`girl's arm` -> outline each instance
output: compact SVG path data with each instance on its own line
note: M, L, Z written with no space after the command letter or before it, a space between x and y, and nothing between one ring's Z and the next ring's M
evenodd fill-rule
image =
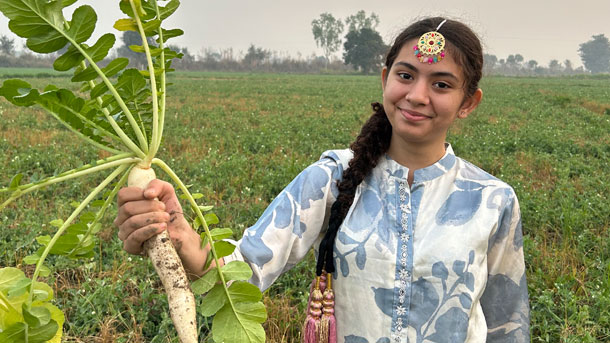
M241 240L236 243L237 247L235 251L231 256L225 257L224 262L228 263L232 260L241 260L247 262L253 270L253 275L250 281L262 290L268 288L280 275L302 260L314 244L318 243L326 227L331 206L335 199L338 192L336 186L337 181L342 175L342 167L333 157L326 157L311 165L302 172L277 196L254 225L245 231Z
M500 213L497 230L490 239L488 251L488 279L486 288L480 300L487 324L488 329L487 342L529 342L529 314L528 293L525 272L525 268L523 252L523 240L519 207L515 192L511 190L509 197Z

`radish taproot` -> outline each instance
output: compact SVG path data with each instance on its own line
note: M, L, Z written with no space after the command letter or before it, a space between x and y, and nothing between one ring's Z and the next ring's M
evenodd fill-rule
M219 259L232 253L234 246L222 240L232 235L227 229L209 229L206 219L217 222L216 216L208 212L211 206L200 206L178 175L163 161L155 157L161 145L165 115L166 73L171 71L171 60L182 55L165 46L166 40L181 35L182 30L162 28L163 21L179 8L179 0L119 0L119 7L128 18L118 20L113 27L120 31L134 31L140 34L142 45L129 48L146 55L147 70L127 69L129 60L120 56L101 67L97 64L106 58L116 39L112 33L104 34L94 42L89 42L98 17L91 5L82 5L73 11L69 21L64 16L64 12L79 0L0 0L0 10L9 20L9 29L25 39L27 47L34 52L49 54L68 48L54 61L53 68L59 71L73 71L72 81L78 85L78 91L48 85L41 91L20 79L5 80L0 88L0 95L16 106L39 106L84 142L112 155L107 158L95 161L77 168L22 184L23 173L16 174L5 188L0 188L0 196L9 195L0 205L0 211L23 195L61 182L110 171L106 178L80 202L73 202L76 208L66 220L56 219L49 223L58 229L53 236L40 236L35 240L41 245L35 253L26 257L22 262L37 265L31 280L14 268L0 268L0 342L16 341L61 342L63 313L51 303L53 296L49 286L37 281L37 277L49 275L53 268L45 263L48 254L65 256L74 259L94 258L95 234L101 230L101 221L119 191L126 183L144 188L155 177L151 165L160 168L175 184L189 204L194 216L193 228L201 231L202 247L210 245L206 269L215 262L207 274L190 285L194 294L206 294L201 305L197 307L184 270L166 232L145 244L152 263L158 271L170 303L170 313L182 343L198 342L195 309L205 316L215 315L211 332L215 342L265 342L265 334L261 324L266 320L266 312L262 303L260 290L246 282L253 274L246 263L235 261L222 266ZM103 192L114 183L111 191Z

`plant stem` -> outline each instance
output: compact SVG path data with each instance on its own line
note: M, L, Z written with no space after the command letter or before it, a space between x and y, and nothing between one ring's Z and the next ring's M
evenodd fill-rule
M106 146L93 140L75 129L64 121L60 119L58 115L45 106L41 105L44 109L48 111L52 116L68 129L74 133L80 138L93 145L100 149L107 151L111 153L116 154L122 153L122 151Z
M135 120L123 100L110 81L97 65L95 62L79 44L63 31L52 23L44 20L67 39L73 47L79 51L104 82L127 117L130 124L137 137L142 149L132 142L109 114L109 110L102 108L103 113L115 131L131 151L132 150L137 156L144 157L148 151L148 144ZM62 17L64 27L68 30L70 26L66 20ZM102 105L102 100L99 96L97 99L98 104ZM93 87L94 83L89 80L89 85ZM41 16L42 20L46 19Z
M0 205L0 211L14 200L23 195L33 191L56 183L75 178L113 167L128 164L134 164L140 162L141 159L133 157L129 157L114 161L105 163L82 170L76 171L67 175L52 177L41 183L33 184L29 187L24 189L19 189L13 193L10 198Z
M224 276L220 270L220 262L212 243L213 239L210 232L206 221L199 207L186 186L167 164L158 158L154 158L151 163L158 165L178 186L186 196L193 209L194 209L201 223L207 238L211 246L210 253L212 253L220 279L220 281L223 285L227 298L231 306L233 311L236 311L235 307L228 290Z
M150 49L144 29L133 0L129 0L138 28L142 41L148 65L149 72L153 112L151 146L144 162L147 164L155 157L158 147L156 143L160 139L159 134L158 109L158 103L157 86L155 76L155 70L150 52ZM158 30L161 30L160 26Z
M159 121L159 132L157 136L157 140L154 142L155 146L155 153L159 148L160 146L164 128L164 122L166 107L166 63L165 59L164 48L163 30L160 26L158 36L159 43L159 48L161 49L160 60L161 69L162 71L160 76L161 92L160 106ZM161 19L161 15L159 9L157 1L153 0L158 19Z
M127 165L121 165L107 177L88 195L72 213L59 229L48 244L46 246L36 266L32 279L32 283L30 289L28 303L28 307L31 306L34 287L35 282L39 274L45 259L55 243L63 233L70 225L70 224L82 211L97 195L100 192L114 179L128 167Z

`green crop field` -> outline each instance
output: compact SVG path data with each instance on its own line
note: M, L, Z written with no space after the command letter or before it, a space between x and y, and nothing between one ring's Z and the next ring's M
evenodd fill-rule
M610 342L610 171L610 76L571 78L485 78L482 82L484 101L474 114L451 129L449 139L457 154L514 186L521 204L530 297L532 342ZM202 203L213 205L223 227L234 227L237 236L254 221L287 183L325 150L347 147L371 112L369 103L381 100L381 86L378 76L319 76L229 73L178 73L171 77L163 148L158 157L171 162L176 172L184 176L191 189L204 195ZM124 253L111 223L116 212L108 212L104 229L99 236L95 258L89 261L73 261L53 256L49 257L54 273L47 279L56 292L57 304L66 314L65 342L172 342L173 329L157 277L146 260ZM36 171L23 178L33 180L79 166L80 161L92 161L107 155L84 146L42 110L22 110L1 99L0 104L0 185L5 188L15 173ZM30 273L33 268L22 261L39 247L33 237L54 231L49 221L66 217L72 210L71 204L102 179L59 184L22 198L0 213L0 267L16 266ZM270 318L265 325L269 342L300 342L300 328L303 320L308 284L314 272L311 255L308 260L282 276L264 295ZM3 80L16 75L33 84L67 86L69 80L44 71L3 70L0 75ZM200 317L201 332L205 333L209 323Z

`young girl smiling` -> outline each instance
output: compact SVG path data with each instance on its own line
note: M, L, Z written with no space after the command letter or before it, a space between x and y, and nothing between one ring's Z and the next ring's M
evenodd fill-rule
M319 251L317 275L330 274L334 296L335 310L326 308L333 300L327 298L323 309L318 305L310 306L308 319L317 324L308 329L320 331L317 321L324 315L334 315L331 342L385 343L390 342L529 342L529 312L519 208L515 193L509 185L456 156L446 140L448 129L456 120L468 117L481 101L483 92L477 87L482 75L483 55L479 39L468 27L459 22L442 18L427 18L411 25L399 35L388 53L381 75L384 102L373 104L373 114L349 149L329 151L295 178L268 207L256 224L246 230L233 255L224 258L224 263L237 259L246 261L253 269L252 283L264 290L281 274L299 262L313 246ZM125 188L119 194L119 212L115 222L126 251L139 254L144 240L167 228L187 271L201 277L208 248L201 249L199 237L180 214L182 210L171 185L156 179L147 189Z

